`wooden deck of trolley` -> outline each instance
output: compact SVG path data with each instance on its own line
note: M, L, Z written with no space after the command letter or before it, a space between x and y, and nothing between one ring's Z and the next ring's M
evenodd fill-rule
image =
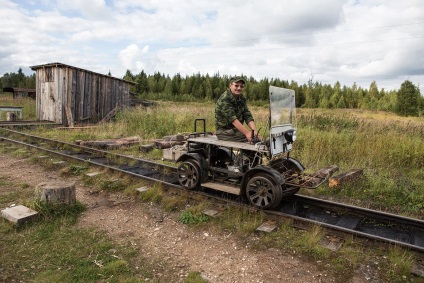
M258 151L258 148L254 145L256 144L251 144L247 142L228 141L226 140L219 140L216 135L207 135L207 136L188 138L187 141L190 142L195 142L207 144L214 144L212 145L227 147L235 149L240 149L252 151ZM269 151L265 149L262 145L259 150L261 152L266 152Z

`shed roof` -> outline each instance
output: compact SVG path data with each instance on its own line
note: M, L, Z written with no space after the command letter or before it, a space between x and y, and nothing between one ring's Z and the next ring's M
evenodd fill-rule
M31 69L35 71L38 69L46 67L65 67L74 69L90 73L105 77L111 78L117 80L123 81L134 85L136 84L135 82L122 79L114 77L112 77L108 75L102 74L88 70L76 67L61 63L57 62L53 63L49 63L41 65L35 65L30 67Z

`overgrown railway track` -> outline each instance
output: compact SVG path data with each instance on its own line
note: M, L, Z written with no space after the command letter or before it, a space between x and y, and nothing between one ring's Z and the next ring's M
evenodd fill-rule
M62 124L59 124L47 121L24 120L19 120L17 121L0 121L0 128L19 128L24 127L22 128L29 127L49 126L54 126L56 127Z
M424 253L424 220L410 218L392 214L319 199L298 195L283 201L275 211L266 211L266 213L279 217L288 217L301 222L320 225L329 229L339 231L404 247ZM176 167L162 164L142 159L69 143L53 140L16 131L10 129L0 128L0 142L9 143L36 149L66 159L75 160L106 168L155 182L159 182L179 189L184 190L178 183ZM205 188L192 193L202 194L208 197L226 201L238 205L246 205L243 201L230 195L215 192Z

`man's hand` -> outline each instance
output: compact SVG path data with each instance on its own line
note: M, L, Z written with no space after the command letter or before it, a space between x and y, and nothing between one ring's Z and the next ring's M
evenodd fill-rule
M252 137L252 132L249 132L245 134L246 137L249 143L256 143L262 141L262 137L259 135L257 131L253 131L253 140Z

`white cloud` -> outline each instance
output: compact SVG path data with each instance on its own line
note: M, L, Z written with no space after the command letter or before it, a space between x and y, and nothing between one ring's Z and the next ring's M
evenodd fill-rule
M424 23L424 3L419 0L396 1L392 0L331 0L313 1L301 0L263 1L219 0L215 1L197 0L175 2L170 0L155 1L123 0L106 1L102 0L84 1L47 0L27 2L0 0L0 16L2 20L0 35L2 42L0 49L0 74L16 71L20 68L56 61L104 73L110 70L114 76L122 77L128 69L137 74L143 69L147 73L159 72L167 74L219 73L223 75L241 73L260 79L264 77L275 77L305 83L312 77L318 81L333 84L337 81L350 86L355 82L367 88L372 80L377 81L379 87L396 88L408 77L416 84L424 85L424 58L422 48L424 41L423 27Z
M147 53L150 47L146 46L145 46L141 49L135 44L131 44L119 52L119 57L122 67L133 72L137 73L141 72L139 71L147 66L146 65L143 61L143 55Z
M78 13L82 15L87 18L94 19L102 19L110 17L111 13L110 8L106 6L105 0L92 0L88 1L84 0L75 0L71 1L65 0L57 0L57 8L61 11L65 12L65 13L70 11Z

